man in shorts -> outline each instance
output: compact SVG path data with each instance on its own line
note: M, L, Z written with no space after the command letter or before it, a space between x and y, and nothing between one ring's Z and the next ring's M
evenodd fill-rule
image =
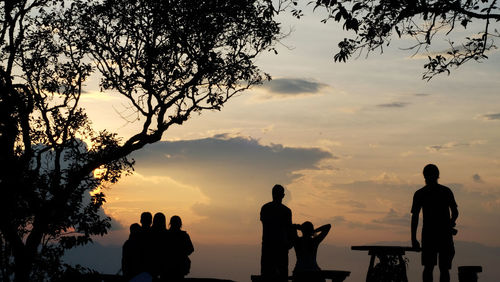
M438 184L439 172L438 168L433 164L428 164L423 170L426 186L416 191L413 198L411 228L412 247L416 248L420 248L420 244L416 236L420 210L422 210L423 216L422 239L422 265L424 266L423 277L423 282L433 282L433 267L438 264L440 271L440 282L449 282L450 278L449 269L451 269L452 261L455 253L453 239L453 235L456 235L455 223L458 216L458 211L456 202L453 193L448 187Z
M272 195L273 201L269 202L262 206L260 214L260 218L263 228L262 244L261 263L261 275L265 281L288 281L288 252L292 245L292 236L293 232L292 221L292 213L290 209L282 203L285 191L283 186L276 184L272 190Z

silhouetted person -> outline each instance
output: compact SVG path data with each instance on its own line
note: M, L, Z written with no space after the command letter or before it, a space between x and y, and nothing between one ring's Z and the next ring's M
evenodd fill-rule
M152 214L149 212L143 212L141 215L140 221L142 230L148 232L149 232L152 224Z
M143 212L140 218L141 228L141 232L140 236L144 250L144 258L147 271L151 274L154 272L152 268L154 264L153 259L153 244L151 227L152 223L152 214L149 212Z
M284 188L278 184L273 187L272 192L273 201L262 206L260 213L260 218L263 228L262 244L261 263L261 275L268 280L285 280L288 275L288 251L293 245L292 239L294 231L292 228L292 214L289 208L282 204L284 196Z
M439 172L438 167L432 164L428 164L423 170L426 186L416 191L413 198L411 228L412 247L420 248L416 235L420 211L422 208L423 216L422 239L422 265L424 266L423 277L423 282L432 282L434 265L438 264L440 270L440 282L450 282L449 268L451 270L452 261L455 253L453 239L453 235L456 234L455 226L458 213L457 205L452 192L448 187L438 184ZM438 263L438 256L439 254L439 265Z
M122 250L122 267L123 275L126 281L128 281L139 274L145 271L144 256L140 233L141 233L141 228L139 224L135 223L130 226L130 234L128 239L124 244Z
M315 229L312 223L307 221L300 225L296 228L302 232L302 237L297 236L294 242L294 246L296 255L296 264L293 273L296 278L294 281L312 282L312 281L319 282L326 280L321 278L316 278L313 276L307 275L321 270L317 263L317 252L319 244L324 240L331 228L331 224L327 224Z
M194 248L189 235L186 231L181 230L182 224L181 218L178 216L172 216L170 220L170 227L168 231L168 243L167 241L168 249L167 260L166 279L169 281L181 281L190 271L191 262L188 256L194 252Z
M159 212L154 215L151 230L151 263L152 275L156 280L159 276L161 280L165 279L166 275L165 271L168 264L168 259L167 254L169 250L167 246L168 242L168 236L166 226L166 218L163 213Z

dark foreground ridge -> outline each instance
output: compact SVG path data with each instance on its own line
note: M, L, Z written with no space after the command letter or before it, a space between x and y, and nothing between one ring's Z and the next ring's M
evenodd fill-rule
M88 274L86 275L82 275L78 277L67 277L65 278L70 279L66 281L79 282L124 282L129 281L120 275L100 274ZM232 280L221 279L209 278L184 278L178 281L189 282L236 282Z

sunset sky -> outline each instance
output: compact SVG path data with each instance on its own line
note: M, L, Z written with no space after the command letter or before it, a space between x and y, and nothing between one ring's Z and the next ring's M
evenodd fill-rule
M292 209L294 222L312 221L316 225L330 223L334 226L324 243L339 249L356 245L380 242L410 242L410 210L413 193L423 185L422 168L429 163L437 164L441 172L440 183L450 187L454 193L460 213L456 241L481 244L485 250L498 253L500 245L500 128L500 52L488 53L489 59L481 63L472 62L452 71L451 76L441 75L428 82L421 79L427 54L412 56L413 52L401 50L414 44L411 38L395 39L380 55L378 51L344 63L333 63L336 44L347 34L334 22L321 24L322 13L307 13L300 21L286 15L280 18L285 32L291 29L291 34L277 44L278 56L271 52L259 56L258 65L274 79L233 99L219 112L206 112L194 116L183 125L169 130L159 142L133 154L136 164L134 174L105 190L107 201L104 212L114 219L113 231L96 242L105 246L121 246L128 236L128 225L138 221L141 211L162 212L169 216L180 215L196 247L192 273L201 276L208 260L229 262L234 257L247 256L254 265L239 270L246 279L258 269L261 228L259 217L260 206L271 200L271 187L278 182L286 188L285 204ZM133 133L139 124L128 124L117 114L127 106L117 97L99 91L94 82L89 81L84 103L96 129L108 129L126 137ZM489 254L476 258L465 252L457 252L457 259L466 264L499 264L499 257ZM364 276L368 262L367 254L352 254L361 258L362 264L344 264L339 267L353 272L352 278ZM214 256L199 252L220 246L239 245L240 254L231 253L231 248ZM444 40L437 38L433 45L434 51L444 51L447 45ZM411 261L412 274L420 271L419 256ZM319 259L320 266L336 267L335 262ZM485 269L485 279L488 271L500 275L496 269ZM239 279L230 275L222 278Z

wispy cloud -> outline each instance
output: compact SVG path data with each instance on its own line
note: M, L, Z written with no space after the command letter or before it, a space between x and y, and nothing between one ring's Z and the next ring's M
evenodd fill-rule
M336 216L328 220L335 226L346 226L352 229L359 229L372 230L381 229L385 228L381 225L376 223L367 222L355 221L348 220L343 216Z
M451 150L463 147L469 147L477 145L485 144L487 142L484 140L473 140L475 141L467 142L458 142L454 141L439 145L431 145L426 147L427 151L435 152Z
M359 209L363 209L367 207L366 206L365 204L358 201L352 200L340 200L335 202L337 203L337 204Z
M403 102L394 102L390 103L378 104L377 107L384 108L402 108L407 106L411 103Z
M410 224L410 217L409 213L401 214L399 213L395 210L391 208L387 214L383 217L379 219L376 219L372 221L374 223L390 225L405 226L409 226Z
M495 113L491 114L486 114L479 116L484 120L490 121L495 120L500 120L500 113Z
M301 96L306 95L310 95L319 94L325 88L329 86L326 84L309 79L295 78L277 78L270 81L265 82L260 86L258 88L265 90L264 98L287 98Z

